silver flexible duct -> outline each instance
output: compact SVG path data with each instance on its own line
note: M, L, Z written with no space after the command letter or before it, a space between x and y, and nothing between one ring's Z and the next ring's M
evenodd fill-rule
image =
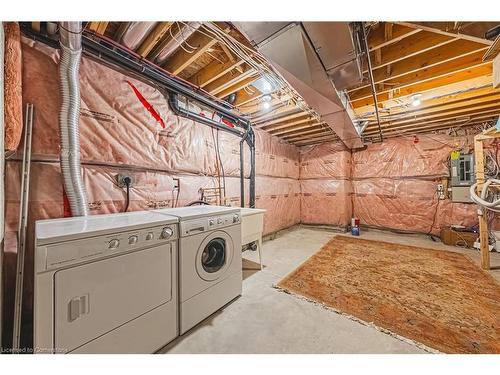
M69 201L72 216L85 216L89 214L86 191L81 173L80 156L79 129L80 100L79 79L79 69L82 49L81 40L82 22L60 22L60 38L61 56L59 66L61 101L59 120L61 146L60 155L60 160L62 175L65 191Z

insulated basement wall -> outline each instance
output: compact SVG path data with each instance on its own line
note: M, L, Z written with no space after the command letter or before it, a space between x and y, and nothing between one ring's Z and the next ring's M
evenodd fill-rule
M121 73L84 56L80 69L81 99L80 132L82 174L87 191L91 215L124 211L125 191L116 185L116 174L130 174L134 180L130 196L130 211L184 205L200 198L200 188L214 188L218 186L215 146L219 144L225 175L226 203L235 206L240 206L239 151L239 138L223 131L213 131L210 127L175 115L168 106L168 100L157 88ZM59 137L58 118L60 105L58 71L59 51L22 37L23 85L23 103L34 103L34 115L31 182L29 202L29 223L26 261L23 327L24 344L29 345L32 321L33 255L34 222L39 219L62 217L66 214L59 161ZM299 149L262 131L256 130L256 207L268 209L265 216L265 234L300 223ZM15 271L16 237L19 210L21 153L19 149L8 161L6 167L6 270L5 339L10 342ZM131 82L160 114L165 124L164 129L141 104L127 81ZM245 201L248 206L250 159L249 148L245 144ZM174 189L174 178L179 180L179 194Z
M300 148L300 174L301 196L301 222L305 224L331 225L345 228L349 224L352 213L351 196L352 192L351 173L351 152L340 142L331 142L318 145L306 146Z
M469 227L477 224L476 206L474 204L454 203L449 199L438 201L436 189L442 178L449 177L448 157L453 150L468 152L473 150L473 136L452 136L437 134L424 134L417 137L401 137L386 140L382 143L369 145L364 150L352 152L353 215L361 219L361 224L404 231L439 234L441 228L454 224L464 225Z

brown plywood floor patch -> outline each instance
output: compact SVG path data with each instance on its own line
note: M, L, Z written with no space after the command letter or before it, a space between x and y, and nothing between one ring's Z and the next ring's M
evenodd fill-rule
M278 287L287 292L301 296L399 335L445 353L500 353L500 287L492 277L478 267L467 257L458 253L428 249L391 243L336 236L311 257L279 283Z

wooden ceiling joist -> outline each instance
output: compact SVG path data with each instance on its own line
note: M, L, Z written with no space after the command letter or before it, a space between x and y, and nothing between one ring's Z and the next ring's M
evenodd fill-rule
M486 64L482 64L459 71L455 71L446 75L433 78L431 78L423 82L417 79L414 83L408 84L403 87L399 87L397 89L386 89L377 92L377 96L379 103L389 100L398 98L434 89L437 87L468 80L479 77L491 75L492 73L492 65L487 63ZM364 96L363 98L355 99L351 99L352 108L357 108L369 105L373 105L373 98L370 96Z
M420 30L410 27L398 24L394 24L392 28L391 34L390 38L387 37L385 25L384 27L379 27L375 29L370 31L369 36L369 50L372 51L389 45L398 42L403 39L410 36L420 32Z
M447 95L443 94L433 98L422 98L422 106L418 108L412 107L409 102L400 105L384 106L380 109L382 117L387 117L402 114L409 116L419 113L424 113L435 108L450 104L461 105L466 105L471 100L481 99L484 100L496 95L500 95L500 89L494 89L490 86L485 87L480 87L463 91L451 92ZM370 116L365 115L359 116L364 120L375 120L375 116L372 112Z
M450 72L453 69L457 70L466 66L470 66L478 62L481 55L481 61L486 47L477 44L473 42L457 40L446 45L440 48L433 49L423 53L413 58L405 59L391 65L390 73L385 69L376 69L373 73L375 83L380 84L390 80L395 82L399 82L398 78L403 77L415 72L422 70L428 70L433 66L445 68L445 63ZM364 85L359 88L365 87L369 87L369 85ZM463 63L458 61L463 59ZM436 70L438 72L444 69ZM359 89L351 90L353 92ZM472 57L468 59L464 57ZM404 83L403 79L400 83Z
M233 70L237 67L242 65L244 62L241 60L230 61L223 64L216 60L214 60L191 77L189 79L190 82L198 86L203 88L203 87L220 78Z
M372 66L374 70L417 55L422 53L445 45L457 39L448 36L435 34L427 32L421 32L423 33L418 33L406 38L399 43L394 44L375 50L380 52L380 61ZM372 61L375 61L375 52L372 52ZM367 71L365 68L365 74Z
M299 118L300 117L301 117L309 115L305 113L300 111L301 112L292 113L292 114L277 118L277 119L264 122L257 125L259 127L266 128L266 126L268 126L276 124L281 124L290 120Z
M406 134L411 134L426 133L434 131L447 129L468 126L466 127L477 125L486 122L491 121L492 117L490 116L477 116L465 121L450 120L443 122L436 123L431 125L424 125L416 127L415 126L407 128L395 129L391 129L384 132L384 136L388 137ZM362 136L369 137L377 137L379 133L375 132L364 134Z
M97 21L93 21L92 23L91 21L88 27L91 30L99 34L104 35L105 32L109 23L110 22Z
M242 81L251 76L255 75L255 71L249 66L245 64L243 67L243 71L242 73L235 71L230 71L221 77L213 81L205 86L204 90L214 95Z
M302 146L327 142L335 141L339 139L336 135L332 133L331 135L315 137L312 137L307 139L295 141L291 141L289 142L298 146Z
M478 51L459 58L450 60L444 63L440 63L436 65L406 74L402 73L395 78L391 77L383 80L384 88L386 84L390 89L377 90L378 93L386 92L397 89L426 82L427 81L434 80L454 73L458 73L464 71L477 67L490 64L489 62L485 63L482 60L483 51ZM368 98L372 95L370 86L359 89L355 89L350 92L350 97L352 101ZM385 76L385 71L381 73Z
M277 108L268 111L259 116L253 117L253 124L259 125L262 123L273 120L279 120L280 118L290 114L297 113L304 113L299 109L292 105L282 105Z
M257 79L258 79L258 76L256 76L254 71L252 71L250 76L247 76L247 77L240 80L237 80L237 82L221 91L216 94L215 96L221 99L226 97L231 94L237 92L242 89L246 87L252 83Z
M191 53L181 48L174 53L163 66L167 70L173 74L177 75L182 72L185 68L189 66L217 43L217 40L202 33L197 31L196 31L187 39L187 44L196 48L196 50Z
M290 126L290 125L283 127L283 124L280 129L276 129L278 130L272 128L268 130L267 131L273 135L280 136L299 130L311 129L312 128L321 125L322 123L318 121L314 120L306 119L307 120L300 121L298 125L294 125Z
M448 36L457 37L475 42L482 43L488 46L492 44L492 41L485 39L484 34L488 29L498 24L495 22L491 23L485 22L474 22L476 29L471 32L462 32L460 26L459 28L455 28L454 22L397 22L397 24L415 29L416 30L423 30Z
M487 108L483 110L479 111L476 109L453 114L449 115L444 115L430 120L422 121L416 121L411 123L386 125L382 127L383 132L397 129L410 129L417 130L424 125L428 125L438 123L445 121L450 121L464 119L464 118L468 120L476 116L494 116L500 114L500 105L493 108ZM364 134L376 134L379 128L371 126L365 130Z
M154 28L147 36L138 48L137 53L143 57L146 57L151 51L160 41L165 35L173 24L173 22L159 22Z
M436 105L427 105L420 109L395 111L382 117L381 124L399 122L397 121L413 120L422 118L426 116L438 115L444 113L453 113L453 110L468 108L474 108L474 106L484 106L484 105L500 103L500 92L492 92L492 93L471 98L443 101ZM374 123L376 119L372 118L368 120Z
M279 137L284 137L289 135L293 135L306 132L310 130L315 130L327 126L326 124L318 122L314 122L309 124L290 128L282 131L278 133L270 133L272 134Z
M288 134L281 137L282 138L288 141L294 141L300 139L309 138L315 136L326 134L331 134L332 130L326 126L322 125L320 127L306 131L302 131L294 134Z
M285 129L287 129L297 125L311 123L316 122L316 120L312 118L309 114L304 113L298 118L296 118L290 121L281 122L269 125L262 126L261 128L272 133L273 132L279 131Z
M239 90L236 94L236 100L234 104L235 105L243 109L244 108L248 105L254 101L256 101L264 95L257 89L253 87L248 87L248 85L246 89Z

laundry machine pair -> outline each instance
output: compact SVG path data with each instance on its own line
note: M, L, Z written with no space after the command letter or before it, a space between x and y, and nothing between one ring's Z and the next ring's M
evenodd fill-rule
M200 322L237 297L242 293L241 223L240 208L204 205L155 210L155 212L178 217L179 221L178 277L179 305L179 332L183 334Z

